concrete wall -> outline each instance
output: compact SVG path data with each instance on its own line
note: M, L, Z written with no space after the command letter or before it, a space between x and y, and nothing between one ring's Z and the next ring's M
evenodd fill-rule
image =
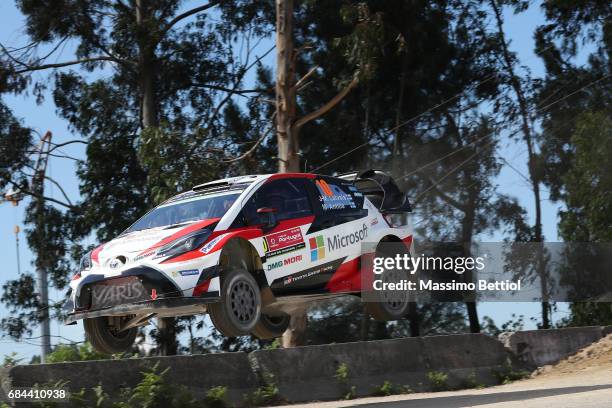
M524 363L533 368L555 363L568 356L575 353L586 346L599 340L610 332L610 327L594 326L589 327L580 327L560 329L540 330L536 330L502 334L501 339L506 346Z
M158 363L160 371L169 369L166 379L173 384L186 386L195 397L203 398L207 390L215 386L227 386L230 399L237 402L242 399L243 394L251 392L257 387L257 379L251 367L246 353L237 352L201 355L90 361L49 364L27 365L19 365L11 368L8 373L10 384L4 384L5 390L9 387L30 387L36 384L51 384L61 380L69 381L67 388L72 392L78 391L82 388L89 389L101 384L105 392L113 396L118 396L122 387L133 387L142 380L142 373Z
M436 371L448 374L447 384L452 387L465 385L467 380L481 384L491 385L498 382L498 373L510 370L518 370L553 363L612 332L610 327L586 327L555 330L543 330L512 333L504 337L505 345L496 339L480 334L424 337L301 347L290 349L263 350L250 353L226 353L202 355L80 362L37 365L26 365L0 370L0 382L5 391L13 387L29 387L35 384L48 384L63 380L69 381L68 389L74 392L101 384L104 390L112 396L118 396L122 387L134 387L142 378L142 372L157 364L161 370L168 369L167 379L170 383L187 387L195 397L202 398L212 386L227 386L229 401L238 403L262 385L273 384L279 388L281 397L290 402L316 401L341 398L354 386L356 396L369 395L386 381L418 391L431 389L431 383L426 374ZM342 363L348 368L348 378L343 382L333 378Z
M430 389L429 372L440 371L449 375L448 382L449 386L459 386L471 375L481 384L493 384L497 382L495 373L510 362L519 363L500 342L484 335L455 335L387 340L258 351L251 353L227 353L203 355L79 362L15 366L8 371L8 382L4 387L29 387L35 384L48 384L67 379L69 389L74 392L100 384L107 393L117 396L122 388L135 386L142 378L142 372L158 363L160 369L169 369L167 378L170 383L187 386L195 397L202 398L212 386L227 386L229 399L235 403L241 402L243 397L265 384L274 384L279 388L281 396L288 401L295 402L342 398L354 385L357 395L370 395L374 389L389 381L398 386L407 386L416 391ZM348 366L348 380L344 383L333 378L342 362Z
M430 389L431 384L426 375L433 371L443 372L449 375L448 386L459 386L469 377L473 375L478 383L490 385L497 382L496 372L504 369L505 364L518 363L512 354L499 342L494 339L481 334L475 334L387 340L303 347L286 350L281 349L257 351L250 354L261 374L274 376L273 380L280 390L281 395L293 402L341 398L353 385L358 396L371 395L372 391L387 381L399 386L407 386L416 391ZM348 368L348 378L345 385L334 378L337 368L344 363Z

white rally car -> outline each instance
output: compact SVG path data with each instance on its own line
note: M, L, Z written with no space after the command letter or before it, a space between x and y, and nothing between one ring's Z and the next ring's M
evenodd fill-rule
M184 316L208 312L216 328L225 336L237 336L251 333L261 338L279 337L288 326L288 314L296 307L312 301L345 294L360 295L362 289L361 262L364 252L361 243L403 242L409 247L413 237L408 215L411 204L386 173L371 170L334 177L305 173L241 176L202 184L172 198L151 210L116 238L94 249L82 259L79 272L72 278L70 295L64 306L67 325L83 319L87 338L97 350L108 353L123 352L132 346L139 326L146 324L153 317ZM407 312L407 302L382 301L368 304L368 310L376 318L390 321L400 318Z

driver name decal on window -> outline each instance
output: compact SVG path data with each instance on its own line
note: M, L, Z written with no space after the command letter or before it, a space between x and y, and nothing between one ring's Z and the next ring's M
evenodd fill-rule
M305 247L303 236L300 227L294 227L289 229L268 235L264 237L264 247L267 257L271 257L287 253L292 251L301 249Z
M336 210L349 208L353 209L357 207L351 195L343 190L341 187L335 184L330 184L325 181L320 179L315 182L317 188L319 192L319 197L323 210Z

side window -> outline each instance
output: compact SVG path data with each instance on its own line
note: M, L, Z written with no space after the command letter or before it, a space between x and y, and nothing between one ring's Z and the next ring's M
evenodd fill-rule
M333 225L337 225L365 217L368 213L367 209L363 209L364 201L364 196L353 184L344 180L337 179L330 177L319 177L314 182L316 189L318 203L317 204L320 208L322 225L326 227Z
M326 177L322 177L315 180L315 184L318 191L318 199L323 211L337 213L344 211L358 210L362 208L364 199L363 194L358 191L357 188L350 183L343 180L335 179Z
M277 221L308 216L313 215L312 208L307 194L307 190L304 179L285 179L283 180L271 181L263 186L248 200L243 209L244 215L248 224L255 225L260 223L259 217L257 213L257 209L265 207L273 208L277 211L275 212Z

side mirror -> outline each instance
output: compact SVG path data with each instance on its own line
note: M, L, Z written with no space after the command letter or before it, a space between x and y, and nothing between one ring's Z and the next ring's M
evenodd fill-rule
M270 229L277 225L276 216L277 209L270 207L264 207L257 209L257 213L265 228Z

